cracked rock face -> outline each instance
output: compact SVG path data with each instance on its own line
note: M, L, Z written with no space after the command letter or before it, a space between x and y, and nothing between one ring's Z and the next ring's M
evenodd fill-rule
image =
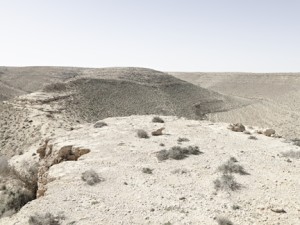
M38 181L37 198L44 196L47 189L47 184L53 180L48 178L48 172L51 166L58 164L64 161L77 161L79 157L90 152L90 149L83 148L79 147L76 147L72 145L67 145L57 149L52 144L51 140L47 139L41 146L37 151L40 157L39 167L38 172Z

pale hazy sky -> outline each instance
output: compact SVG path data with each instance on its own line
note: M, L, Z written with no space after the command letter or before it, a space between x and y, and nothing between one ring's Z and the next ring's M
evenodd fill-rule
M127 66L146 67L166 71L237 71L260 72L300 72L300 0L0 0L0 66L32 66L36 65L94 67Z

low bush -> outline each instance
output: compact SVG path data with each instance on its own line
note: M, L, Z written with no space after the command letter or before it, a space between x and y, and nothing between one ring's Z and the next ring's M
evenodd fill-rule
M93 170L89 170L82 173L81 179L86 182L86 183L90 185L94 185L102 181L103 181L103 179L99 177L99 175Z
M218 171L225 173L223 174L227 174L236 173L242 175L249 175L241 165L236 164L237 160L234 158L236 160L233 160L232 158L230 159L225 163L218 167Z
M163 161L168 159L169 157L169 152L166 150L162 150L158 152L157 151L156 156L159 161Z
M175 146L168 150L162 150L158 152L157 151L156 157L161 161L169 159L181 160L185 158L189 155L198 155L203 153L200 151L198 146L189 146L187 147Z
M187 138L183 138L179 137L177 140L177 142L181 143L182 142L188 142L190 140Z
M142 172L148 174L152 174L153 169L147 168L142 168Z
M238 183L236 181L233 175L223 174L220 179L216 179L214 182L214 187L217 191L221 190L230 191L235 191L241 189L241 185Z
M46 213L44 214L36 214L32 216L30 216L29 221L28 221L30 225L60 225L62 220L64 219L64 216L61 214L57 216L55 216L50 213Z
M233 225L233 223L228 219L224 217L221 217L217 218L217 221L218 225Z
M257 137L252 135L251 134L248 138L248 139L253 140L257 140Z
M164 123L164 120L159 117L154 117L152 120L152 122L157 123Z
M145 138L145 139L149 138L149 136L147 132L144 130L141 129L137 130L137 136L140 138Z

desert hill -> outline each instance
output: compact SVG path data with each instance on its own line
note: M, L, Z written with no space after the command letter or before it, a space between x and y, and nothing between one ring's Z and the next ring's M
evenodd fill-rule
M105 68L101 69L46 67L27 67L23 68L2 68L1 81L11 87L11 92L1 89L7 98L11 98L15 95L24 94L0 105L1 116L0 121L1 126L0 139L1 153L9 156L20 153L45 135L53 135L56 129L71 129L77 123L92 122L109 117L152 114L180 116L195 119L202 119L207 113L228 110L249 104L252 102L241 98L234 98L219 94L178 79L165 73L145 68ZM52 122L47 124L42 117L50 118ZM28 116L29 109L32 116Z
M295 138L299 137L300 131L300 73L279 73L269 74L241 73L170 73L179 78L198 85L198 86L219 92L228 96L237 96L253 100L253 104L226 112L219 112L208 115L208 118L213 121L234 122L238 121L246 124L258 126L269 127L276 129L281 134L288 138Z
M1 75L2 83L9 89L1 89L5 100L0 106L0 225L77 224L221 224L229 220L234 224L299 224L299 198L298 194L299 147L291 142L277 136L267 137L261 133L263 125L251 126L246 126L246 132L234 132L228 129L228 123L213 123L202 119L206 117L216 120L221 120L221 116L236 123L248 117L251 125L255 116L247 112L256 113L257 107L264 107L269 117L260 117L271 122L272 128L274 118L284 114L279 109L290 113L288 104L285 109L279 101L269 98L258 99L247 95L219 94L214 90L210 90L176 78L166 73L144 68L111 68L97 69L40 67L36 68L9 68ZM165 128L160 136L152 136L150 133L160 128ZM291 125L290 129L297 133L297 126ZM153 122L153 116L162 117ZM285 94L297 93L296 89ZM287 131L286 122L283 131Z

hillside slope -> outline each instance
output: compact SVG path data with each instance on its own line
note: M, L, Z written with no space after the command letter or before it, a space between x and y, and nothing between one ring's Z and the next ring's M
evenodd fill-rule
M252 99L253 104L226 112L219 112L210 114L208 118L214 121L233 122L241 122L246 124L267 127L271 127L275 129L281 134L289 138L297 138L300 134L300 73L284 73L266 74L244 73L170 73L173 75L181 79L191 82L200 86L233 97L235 96Z

